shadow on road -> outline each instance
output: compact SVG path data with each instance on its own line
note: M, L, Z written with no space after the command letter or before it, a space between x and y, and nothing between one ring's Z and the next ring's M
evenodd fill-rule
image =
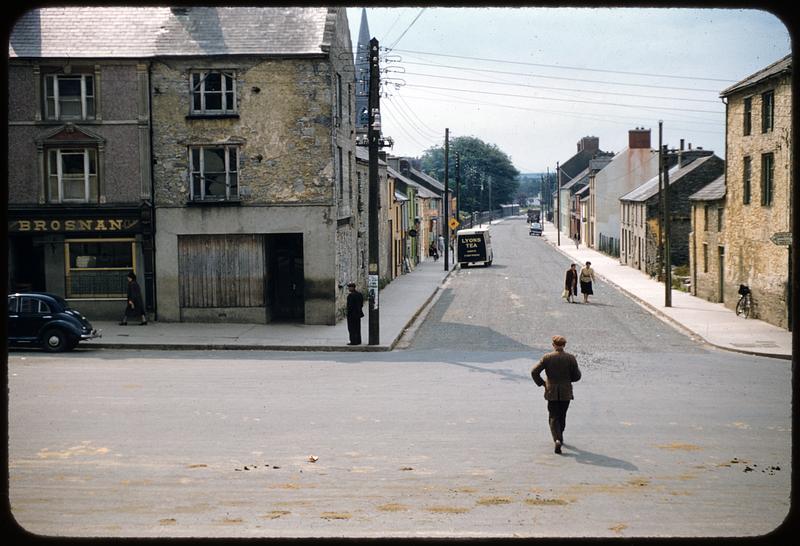
M574 446L568 444L564 444L564 450L562 455L568 457L573 457L578 463L609 468L618 468L630 471L638 471L638 467L627 461L583 450Z

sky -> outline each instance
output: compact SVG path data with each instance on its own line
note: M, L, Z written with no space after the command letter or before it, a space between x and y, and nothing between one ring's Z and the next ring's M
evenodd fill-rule
M519 172L544 172L576 154L578 141L585 136L597 136L602 150L618 153L627 147L629 129L650 128L652 148L659 146L659 121L663 122L663 144L676 149L682 140L725 157L725 107L719 92L791 53L791 33L777 15L759 9L621 8L552 8L418 7L366 7L370 36L378 39L381 48L382 94L380 101L383 137L392 137L395 146L388 150L392 155L419 156L428 148L443 145L446 127L451 137L474 136L506 152ZM353 48L357 45L362 8L347 8Z

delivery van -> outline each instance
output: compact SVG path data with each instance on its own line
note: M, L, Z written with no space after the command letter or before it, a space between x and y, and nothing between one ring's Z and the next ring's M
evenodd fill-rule
M462 268L470 264L481 263L486 266L491 266L493 259L490 232L488 227L478 227L480 228L463 229L456 232L457 244L457 260Z

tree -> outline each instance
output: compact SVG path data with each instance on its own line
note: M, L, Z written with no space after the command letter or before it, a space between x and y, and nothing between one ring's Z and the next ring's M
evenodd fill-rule
M449 187L454 193L456 172L455 167L456 152L460 157L461 183L460 195L461 199L460 209L467 212L483 210L489 210L489 184L491 184L491 208L496 209L502 204L514 203L519 185L517 178L520 173L512 164L510 157L493 144L486 143L479 138L462 136L451 140L449 146ZM430 148L423 153L421 162L422 170L440 180L444 180L444 146Z

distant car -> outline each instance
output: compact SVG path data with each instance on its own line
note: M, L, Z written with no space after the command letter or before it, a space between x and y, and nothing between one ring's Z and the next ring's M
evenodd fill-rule
M78 311L70 308L66 300L57 295L40 292L18 293L8 295L8 345L40 345L45 351L54 352L72 350L82 341L100 337L101 333L92 327L89 321Z
M534 222L530 224L529 233L529 235L536 235L541 236L543 232L543 228L541 223Z

